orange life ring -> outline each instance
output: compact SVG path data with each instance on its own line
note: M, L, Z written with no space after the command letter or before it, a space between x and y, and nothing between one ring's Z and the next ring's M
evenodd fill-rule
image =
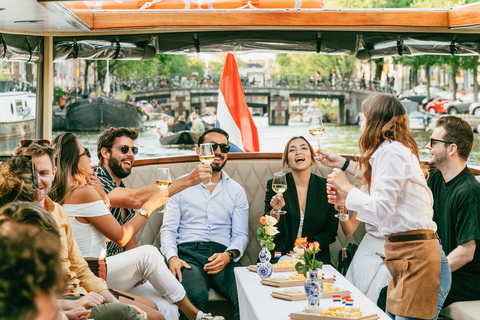
M250 9L254 8L261 9L322 9L324 6L324 0L254 0L250 1L246 0L203 0L200 4L200 9Z
M91 10L139 10L143 9L145 10L149 9L166 10L177 9L181 10L192 9L198 9L198 2L195 0L162 0L158 1L154 0L144 0L140 1L130 0L125 0L121 2L115 1L84 1L83 3Z

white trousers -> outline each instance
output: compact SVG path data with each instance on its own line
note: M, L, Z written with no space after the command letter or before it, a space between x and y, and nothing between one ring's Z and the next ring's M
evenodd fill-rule
M107 269L107 284L109 288L125 291L154 301L157 305L159 310L164 316L166 320L178 319L179 315L176 303L184 298L186 294L184 288L173 275L166 265L163 255L154 246L148 245L144 245L107 258L106 257ZM142 278L148 279L147 283L134 287Z

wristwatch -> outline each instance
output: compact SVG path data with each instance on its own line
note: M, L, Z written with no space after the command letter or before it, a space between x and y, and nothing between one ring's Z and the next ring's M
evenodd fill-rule
M146 210L141 209L139 210L138 211L139 214L147 219L149 218L149 217Z
M227 253L228 253L230 258L230 262L233 262L235 257L232 251L227 251Z

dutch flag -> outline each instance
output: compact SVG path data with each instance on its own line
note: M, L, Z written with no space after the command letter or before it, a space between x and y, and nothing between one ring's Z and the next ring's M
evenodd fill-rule
M222 75L219 92L217 111L217 120L215 126L221 128L227 132L230 136L229 143L232 146L230 152L259 152L259 142L257 129L254 123L246 102L244 92L241 83L235 58L232 53L228 53Z

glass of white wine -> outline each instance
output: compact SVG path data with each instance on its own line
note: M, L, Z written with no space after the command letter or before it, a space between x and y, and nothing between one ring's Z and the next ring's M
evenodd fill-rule
M156 179L156 186L161 190L165 190L169 188L172 184L171 173L169 168L157 168L155 169Z
M278 195L283 194L287 189L287 185L286 176L284 172L275 172L274 175L272 183L272 190ZM283 215L281 214L286 214L286 211L282 210L281 211L281 207L280 210L274 210L273 213L276 214Z
M315 115L315 116L310 117L309 122L309 132L313 137L317 138L318 147L320 150L320 136L324 133L325 129L322 120L320 116Z
M203 143L205 144L200 144L199 151L199 160L205 165L211 165L215 158L215 154L211 143ZM209 182L206 186L212 185L216 185L216 183L212 183L211 179L210 177Z

